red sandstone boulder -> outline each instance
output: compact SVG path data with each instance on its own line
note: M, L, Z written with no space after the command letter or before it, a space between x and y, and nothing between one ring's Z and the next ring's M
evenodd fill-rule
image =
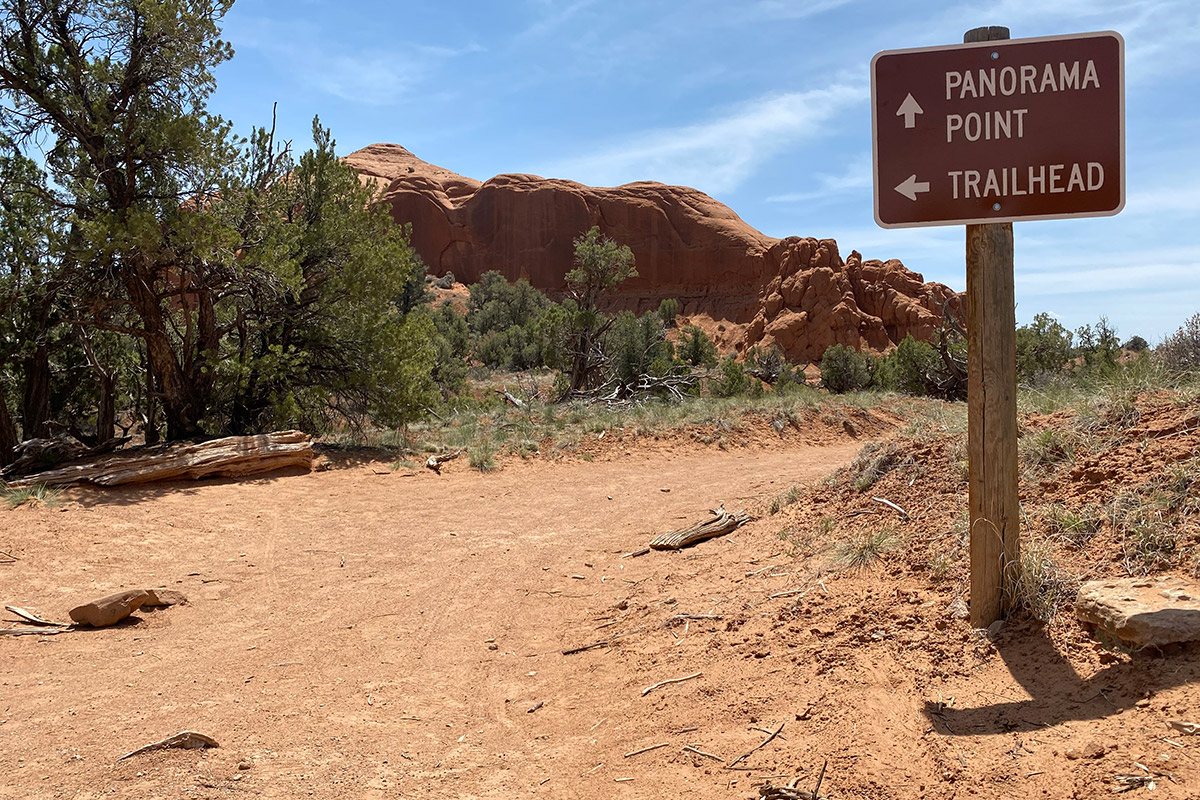
M498 270L512 280L523 278L550 294L564 290L565 271L570 270L574 240L593 226L633 251L639 275L621 285L614 305L644 312L666 298L679 299L684 315L704 315L737 328L737 335L725 339L741 350L755 344L776 345L793 361L818 360L826 347L838 343L881 351L910 334L919 339L931 339L946 302L958 311L958 295L942 284L928 283L897 261L864 261L856 251L844 262L834 241L794 237L771 239L742 221L731 209L695 189L642 181L606 189L522 174L498 175L482 184L423 161L398 145L375 144L345 157L398 222L412 222L412 244L434 274L452 272L458 280L472 284L487 270Z

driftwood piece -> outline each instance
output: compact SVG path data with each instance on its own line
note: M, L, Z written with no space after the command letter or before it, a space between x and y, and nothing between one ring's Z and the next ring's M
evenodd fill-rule
M0 635L17 636L31 635L42 636L56 635L76 630L74 626L49 628L34 626L33 627L0 629Z
M62 485L84 482L110 486L182 479L197 479L209 477L237 477L270 472L291 467L312 468L313 451L311 439L306 433L293 430L260 435L226 437L198 443L177 444L124 451L106 457L25 476L9 483L17 487L37 484Z
M219 743L211 737L195 731L186 730L161 740L145 745L126 754L116 760L122 761L136 755L169 748L196 749L207 747L219 747Z
M525 407L525 403L506 390L498 389L493 390L502 397L515 408L522 409Z
M33 612L23 608L6 605L4 608L30 624L40 626L62 628L69 627L69 623L60 623L44 619Z
M444 454L436 454L429 456L425 463L425 467L440 475L440 471L441 465L447 462L458 458L462 451L459 450L452 453Z
M742 511L730 515L723 506L710 512L716 518L694 524L687 528L671 531L655 537L650 543L650 548L657 550L677 550L708 539L728 534L750 521L751 517Z

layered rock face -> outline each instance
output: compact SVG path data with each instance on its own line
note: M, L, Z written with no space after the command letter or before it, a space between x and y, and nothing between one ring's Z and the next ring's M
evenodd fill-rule
M644 181L611 188L588 187L571 181L516 174L500 175L482 183L424 162L398 145L375 144L345 157L399 223L412 223L412 244L434 274L452 272L459 281L472 283L488 270L497 270L512 280L522 278L552 294L565 290L564 275L570 270L575 239L593 226L633 251L639 275L619 286L615 306L644 312L669 297L679 300L684 315L702 315L734 326L740 334L725 340L741 350L757 343L777 344L793 361L817 359L831 343L881 350L909 335L927 340L936 328L943 303L957 303L955 293L944 285L928 283L896 261L863 261L857 252L843 262L835 241L792 237L778 241L750 227L729 208L697 190Z

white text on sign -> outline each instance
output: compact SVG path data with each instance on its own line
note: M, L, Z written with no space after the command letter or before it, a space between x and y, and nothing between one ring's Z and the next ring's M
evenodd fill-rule
M947 175L952 180L953 199L1000 197L1091 191L1097 191L1104 186L1104 170L1101 164L1094 162L1083 163L1029 166L1026 171L1016 167L1002 169L949 171Z
M1100 88L1100 83L1095 63L1089 59L1084 67L1081 77L1079 61L1069 64L1062 62L1045 64L1041 70L1034 65L995 67L963 71L949 71L945 72L946 100L954 99L954 93L957 89L957 99L995 97L1088 89L1089 87Z

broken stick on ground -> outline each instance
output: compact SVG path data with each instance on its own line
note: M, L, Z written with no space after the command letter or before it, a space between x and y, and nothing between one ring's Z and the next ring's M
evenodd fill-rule
M657 744L648 746L623 754L626 759L640 754L658 749L670 745L669 741Z
M609 646L619 640L635 634L641 632L640 628L610 638L567 649L560 651L562 655L570 655L597 648Z
M650 548L657 550L677 550L708 539L728 534L750 521L750 516L742 511L731 515L722 506L709 512L716 517L715 519L699 522L689 527L668 532L655 537L650 544Z
M124 760L136 755L169 748L194 749L209 747L219 747L218 742L210 736L194 731L186 730L156 742L151 743L136 749L120 757L118 761Z
M774 730L769 732L767 738L728 764L726 768L731 768L747 758L753 753L775 739L780 734L785 724L781 722Z
M704 673L699 671L689 675L679 678L668 679L647 687L641 691L641 695L645 696L655 689L668 685L682 682L699 677Z
M910 515L905 510L895 503L885 498L879 497L872 497L871 499L875 502L880 503L896 511L906 520L910 519Z
M39 616L33 612L23 608L12 606L5 606L4 609L10 612L21 618L29 624L40 626L65 628L70 627L70 623L60 623L47 620Z

